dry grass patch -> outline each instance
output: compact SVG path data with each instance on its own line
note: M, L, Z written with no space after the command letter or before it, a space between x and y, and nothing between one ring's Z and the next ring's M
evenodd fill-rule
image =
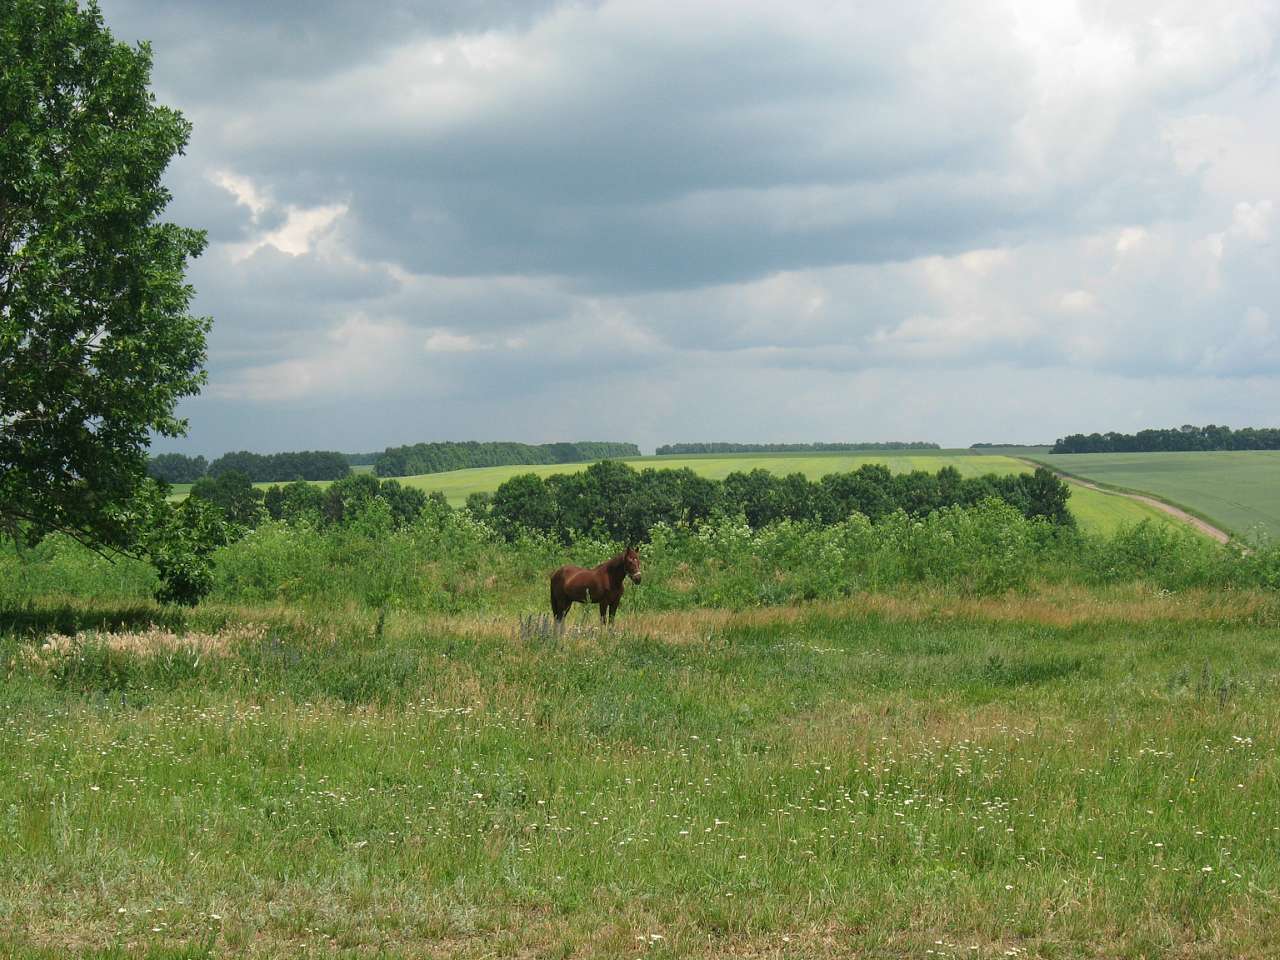
M180 633L155 625L136 630L111 631L97 630L80 631L74 634L50 634L40 643L23 646L20 656L30 666L39 668L74 655L88 646L144 658L176 654L188 654L200 657L222 657L230 655L236 646L245 642L262 642L268 629L264 624L246 623L229 626L214 632L193 631Z

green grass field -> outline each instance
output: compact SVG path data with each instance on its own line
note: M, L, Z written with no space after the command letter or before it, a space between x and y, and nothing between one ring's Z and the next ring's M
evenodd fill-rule
M1093 481L1152 494L1176 504L1239 536L1248 536L1257 529L1272 538L1280 536L1280 452L1268 451L1241 452L1033 455L1035 459L1061 470Z
M837 604L755 611L627 614L616 631L575 630L558 642L494 615L429 619L386 611L208 606L188 615L158 608L29 603L0 621L0 955L34 960L66 957L628 957L1269 958L1280 943L1280 634L1274 595L1070 590L976 601L926 594L857 598ZM78 642L44 638L79 626Z

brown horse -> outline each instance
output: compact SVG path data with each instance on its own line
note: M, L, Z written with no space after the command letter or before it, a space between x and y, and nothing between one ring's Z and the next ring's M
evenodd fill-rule
M628 546L624 551L610 560L590 569L569 565L562 566L551 575L550 586L552 612L557 624L561 625L574 602L599 604L601 624L612 623L623 592L624 581L628 576L637 586L641 581L640 559L634 548Z

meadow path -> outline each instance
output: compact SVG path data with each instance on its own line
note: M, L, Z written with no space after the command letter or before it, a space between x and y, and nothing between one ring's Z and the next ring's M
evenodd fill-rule
M1123 497L1155 508L1191 526L1200 532L1220 543L1225 544L1231 540L1230 534L1195 516L1177 507L1151 496L1108 489L1091 482L1062 472L1043 463L1017 458L1032 467L1045 467L1066 482L1106 494Z

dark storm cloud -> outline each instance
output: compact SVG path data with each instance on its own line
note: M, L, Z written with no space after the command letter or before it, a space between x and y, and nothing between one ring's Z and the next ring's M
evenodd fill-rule
M233 417L267 447L294 415L244 416L252 407L326 410L324 429L359 435L358 423L378 422L384 434L356 447L449 435L491 437L536 424L536 408L616 384L718 411L700 430L727 435L736 411L756 417L758 439L786 439L769 410L802 393L800 438L832 435L831 424L897 378L912 393L916 374L1024 381L1008 371L1077 370L1103 377L1272 378L1279 364L1280 293L1274 257L1280 143L1262 119L1274 112L1280 3L1247 0L1222 17L1189 2L1095 10L1091 4L907 3L860 8L822 3L465 2L449 4L106 2L103 13L118 37L154 42L156 93L195 122L189 153L170 169L171 219L208 229L212 249L192 270L199 311L214 315L208 417ZM646 408L647 437L665 441L654 417L679 415L657 399ZM735 405L712 395L741 382L755 392ZM805 373L839 396L819 396L804 386ZM1186 387L1186 393L1223 408L1222 396ZM889 404L873 405L884 423L899 423ZM720 371L699 386L698 369Z
M109 27L119 41L151 41L158 66L157 82L187 103L215 102L235 94L277 82L302 83L376 56L378 51L413 37L499 29L523 29L562 0L433 0L427 4L413 0L385 0L374 5L343 0L169 0L105 0L101 4Z

